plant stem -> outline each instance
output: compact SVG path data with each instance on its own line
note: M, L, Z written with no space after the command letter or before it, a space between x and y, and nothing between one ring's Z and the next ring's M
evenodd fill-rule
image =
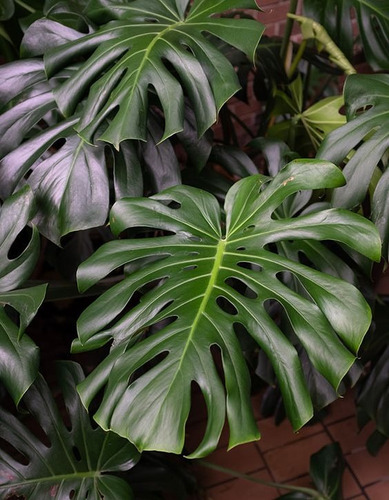
M306 46L306 40L303 40L299 47L298 51L292 62L292 63L287 73L289 78L292 78L293 75L296 70L299 63L304 53Z
M231 476L246 480L259 484L281 489L285 489L291 491L305 493L312 496L312 498L319 499L325 498L322 494L315 490L310 488L293 486L293 485L284 484L263 480L259 478L253 477L243 473L203 460L198 460L195 462L204 467L208 468L231 475Z
M289 42L293 27L293 19L292 19L288 17L287 20L281 48L280 54L285 66L287 54ZM289 13L294 14L296 13L297 8L298 0L290 0L290 2Z
M16 4L17 4L26 10L31 13L35 13L37 11L34 8L27 4L22 0L14 0Z

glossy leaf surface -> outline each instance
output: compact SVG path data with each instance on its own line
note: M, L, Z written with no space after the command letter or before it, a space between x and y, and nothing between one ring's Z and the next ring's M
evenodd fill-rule
M18 288L31 274L39 254L39 237L37 231L33 229L31 237L25 248L14 257L10 257L10 252L17 238L33 216L34 210L33 197L30 189L26 187L6 200L1 208L0 215L2 223L0 229L0 378L16 403L18 403L20 399L33 382L38 372L39 360L39 352L37 347L29 337L23 334L25 329L32 320L44 299L46 286L42 285L33 288L23 289ZM14 318L15 311L19 316L19 326L15 325ZM11 307L14 311L5 310L6 306Z
M386 1L379 0L304 0L304 11L306 16L314 19L324 26L333 40L350 59L353 57L354 38L355 34L353 30L353 20L352 12L356 13L360 37L366 59L372 68L376 70L389 68L387 53L387 49L389 41L389 8Z
M348 123L328 135L318 152L318 157L340 164L347 158L347 163L343 171L348 183L343 187L335 190L332 201L333 205L351 208L357 207L363 200L367 193L374 172L377 166L381 165L384 170L387 166L387 152L389 145L389 75L353 75L346 80L344 93ZM384 255L388 256L388 249L387 236L389 227L387 201L387 175L384 174L378 184L373 198L372 209L373 218L377 225L384 243Z
M379 259L380 243L375 227L357 215L346 211L333 209L291 219L274 219L273 214L286 198L300 190L341 185L345 181L339 169L327 162L293 161L265 187L268 177L251 176L235 184L227 194L225 203L226 223L225 228L219 205L213 196L195 188L179 186L147 199L124 199L114 206L111 216L111 228L117 235L128 228L148 228L172 233L168 236L113 241L103 246L78 269L79 289L85 290L125 263L129 275L95 301L81 316L78 322L79 340L72 346L75 351L93 349L113 340L110 354L78 388L86 407L104 386L105 395L95 416L100 425L130 439L140 449L154 449L180 453L184 443L185 425L190 409L190 392L192 381L200 385L208 411L208 422L203 441L191 457L206 455L216 447L227 414L230 430L230 447L259 438L249 399L249 376L235 331L238 324L245 328L270 359L282 390L286 409L296 430L312 417L312 407L298 355L292 343L266 312L266 302L276 300L288 314L294 331L316 369L336 388L354 361L356 352L370 323L370 310L358 290L349 284L272 252L272 244L285 240L317 240L330 239L342 242L374 259ZM302 296L283 284L280 275L287 272L293 275L307 292ZM221 355L225 380L224 385L217 372L211 350L212 345ZM140 368L146 371L133 381L132 376Z
M0 409L0 427L3 440L11 444L23 457L23 464L6 449L0 450L0 465L1 469L0 492L3 499L12 494L27 498L50 498L61 500L70 498L81 499L129 499L133 498L129 485L122 479L110 473L127 470L134 466L139 458L139 454L129 442L112 433L107 433L98 428L94 429L91 425L89 416L82 405L76 391L76 384L84 379L81 368L75 362L58 362L58 374L67 413L70 420L70 429L66 425L46 383L41 376L24 396L24 404L43 431L45 439L41 440L15 417L4 410Z
M239 85L234 69L228 61L214 46L204 34L209 33L240 49L252 59L264 27L258 22L248 19L234 19L218 17L223 11L234 8L258 9L254 0L224 0L216 4L210 1L196 0L185 14L189 2L149 0L146 9L143 1L135 0L127 2L111 0L107 1L97 0L89 3L86 14L99 23L107 23L95 32L86 35L54 22L40 21L27 32L24 44L24 51L33 55L45 52L45 64L48 74L52 75L77 58L87 58L76 73L55 91L56 100L64 116L71 116L84 96L88 95L77 130L85 140L92 142L97 129L106 117L110 118L107 128L98 138L118 146L125 139L147 139L146 130L149 88L158 96L164 115L165 125L161 141L183 129L184 94L188 97L194 110L199 136L216 121L218 109L238 90ZM50 37L54 37L48 49L47 44ZM64 37L65 43L57 42L60 37Z

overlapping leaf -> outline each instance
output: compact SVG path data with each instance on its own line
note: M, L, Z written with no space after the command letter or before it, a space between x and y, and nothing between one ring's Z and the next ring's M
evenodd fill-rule
M15 401L17 403L33 382L38 372L39 359L38 348L28 336L24 335L24 331L35 315L45 297L45 285L24 289L17 289L30 275L38 257L39 251L39 238L37 230L34 228L30 239L23 251L13 258L9 255L15 240L31 219L34 212L33 199L31 190L26 187L5 201L0 212L1 221L0 232L0 378ZM19 327L13 322L13 315L9 316L4 306L9 306L19 314Z
M333 132L326 138L318 152L318 157L340 164L347 159L347 163L343 171L348 183L343 187L335 190L332 201L333 205L351 208L357 207L363 200L367 192L376 167L380 166L384 170L388 164L387 152L389 145L389 75L353 75L347 79L344 92L348 123ZM379 230L384 243L384 256L388 256L389 210L387 201L388 181L388 176L385 172L376 188L372 202L372 214Z
M389 68L389 64L387 54L387 49L389 41L389 9L388 5L380 0L304 0L304 11L306 16L314 19L324 26L333 40L350 59L353 57L354 38L352 11L356 12L360 37L362 43L365 56L371 67L376 70Z
M21 454L26 461L22 463L4 447L0 452L0 494L2 498L16 495L25 498L50 498L61 500L70 498L81 499L101 499L111 500L134 498L129 485L122 479L116 476L112 472L127 470L134 466L139 458L139 454L133 445L113 433L107 433L98 428L94 429L91 425L89 416L82 405L76 392L76 384L84 379L81 368L75 362L58 362L58 372L67 413L70 419L70 429L66 426L55 402L45 381L40 377L27 393L23 400L30 413L39 424L48 442L42 441L16 418L0 408L0 426L2 438Z
M195 113L198 132L201 136L216 120L218 110L239 88L237 77L231 64L213 45L203 33L209 33L244 51L252 59L264 27L255 20L222 18L218 15L225 10L235 8L258 9L254 0L224 0L215 4L210 0L196 0L185 14L189 1L162 0L150 0L145 10L144 2L139 0L101 2L97 0L89 3L86 13L94 20L105 24L95 32L85 35L53 21L40 21L27 32L24 43L24 51L34 55L44 52L46 70L50 76L77 58L87 58L76 73L55 91L56 100L65 117L72 115L85 94L89 94L77 130L85 140L92 142L97 129L106 117L110 117L110 122L99 139L114 144L117 148L124 139L147 139L146 128L150 86L158 97L164 114L165 126L161 140L183 130L184 94L189 98ZM53 38L51 49L47 50L47 39ZM57 40L63 36L65 42L60 45Z
M286 198L300 190L341 185L345 181L339 169L326 162L302 160L291 163L264 188L264 176L251 176L235 184L228 193L225 202L226 228L217 201L212 195L194 188L179 186L147 199L128 199L117 202L112 211L111 227L117 235L127 228L148 228L173 233L169 236L114 241L103 246L78 269L79 289L85 290L115 269L126 263L129 275L94 302L81 316L78 323L79 339L73 346L75 351L93 349L113 340L110 354L79 387L83 403L88 406L100 390L105 387L105 395L95 416L100 425L130 439L138 448L181 452L184 443L185 425L190 409L190 392L193 381L199 385L204 396L208 412L208 422L203 440L192 456L206 455L216 447L227 414L230 430L230 447L259 438L249 399L249 376L235 332L236 324L242 325L270 358L279 382L288 414L296 430L312 417L312 406L297 353L291 340L277 326L265 310L268 300L277 301L287 313L294 331L314 366L336 389L354 361L356 352L370 323L370 310L358 290L347 283L274 253L272 244L286 240L337 240L374 259L379 259L380 243L375 227L357 215L343 210L331 209L300 217L276 220L273 214ZM280 276L290 272L307 292L302 296L283 284ZM225 384L217 373L211 350L212 346L221 352Z

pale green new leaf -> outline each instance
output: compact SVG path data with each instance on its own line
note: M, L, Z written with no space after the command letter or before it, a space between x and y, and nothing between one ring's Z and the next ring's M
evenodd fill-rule
M110 353L78 388L86 407L104 387L105 393L95 417L100 425L130 439L141 450L154 449L180 453L184 445L185 425L190 409L191 383L199 384L209 413L204 439L191 457L199 457L215 449L223 427L226 412L230 430L229 447L257 439L259 435L250 405L248 372L235 331L238 324L244 327L270 359L282 391L286 410L296 430L312 417L312 406L298 355L291 339L281 331L266 309L268 301L277 301L287 314L295 334L315 367L336 389L354 361L355 356L370 322L370 310L359 291L351 285L275 253L273 243L297 240L333 240L341 242L376 260L380 258L380 242L374 225L357 215L344 210L332 209L294 218L276 219L273 214L286 198L302 189L332 188L343 184L344 179L339 169L327 162L300 160L289 163L265 188L267 178L256 175L243 179L230 189L225 200L226 226L216 199L210 194L195 188L177 186L150 198L123 199L115 204L111 216L111 227L116 235L128 228L145 228L170 232L168 236L125 239L108 243L80 266L78 273L79 288L85 290L122 265L127 265L128 276L101 296L83 312L78 322L79 337L72 348L77 351L93 349L113 340ZM281 282L284 272L291 273L307 292L301 296ZM224 383L218 374L211 350L212 346L221 353Z
M27 464L20 462L5 445L0 451L0 498L12 496L27 498L64 500L71 498L82 500L89 499L98 500L102 498L106 500L133 499L132 491L126 481L111 473L128 470L133 467L139 459L139 454L133 445L116 435L91 426L90 418L82 405L76 392L76 384L85 379L80 366L71 362L58 363L58 373L66 410L70 420L70 430L65 424L53 397L45 381L41 376L25 395L23 402L44 433L48 443L40 439L15 417L3 409L0 409L0 427L2 438L27 459Z
M323 99L312 105L301 114L301 120L315 148L317 150L326 136L326 135L346 123L346 117L339 112L344 103L343 96L332 96Z
M234 68L210 41L206 34L214 35L244 52L252 59L264 28L260 23L250 19L236 19L219 17L223 11L234 8L258 9L254 0L221 0L216 5L213 1L195 0L186 15L184 11L189 2L177 2L173 0L148 0L146 9L143 1L92 1L86 11L87 15L98 22L107 23L95 32L86 35L51 21L34 26L27 32L24 47L25 52L35 54L39 52L36 41L40 36L43 48L46 28L52 33L54 24L56 36L53 48L40 51L45 54L45 66L49 76L76 59L85 58L78 71L55 91L56 100L61 111L67 116L71 116L84 96L88 95L77 130L85 140L92 142L99 126L108 116L111 120L99 139L114 144L117 149L124 139L135 139L146 140L146 129L150 90L156 93L164 114L165 126L161 141L183 129L184 109L184 96L188 96L194 111L199 135L203 134L216 120L219 108L240 88ZM60 46L57 40L64 31L64 43Z

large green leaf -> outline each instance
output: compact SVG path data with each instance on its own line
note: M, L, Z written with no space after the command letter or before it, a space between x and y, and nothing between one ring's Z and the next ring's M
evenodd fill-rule
M53 498L59 500L73 498L81 500L86 498L96 500L103 498L107 500L128 499L134 498L127 482L111 473L127 470L135 465L140 456L133 445L116 435L91 426L90 418L82 405L76 392L76 385L84 378L81 368L74 362L58 362L58 374L67 413L70 420L70 429L66 425L45 381L40 377L24 397L23 401L32 416L43 431L45 437L42 441L14 416L0 408L0 426L2 438L22 455L23 460L19 461L5 446L0 452L0 468L2 472L0 482L0 496L8 499L8 495L26 498Z
M306 16L314 19L324 26L333 40L351 60L353 54L354 42L353 17L352 13L356 13L360 37L365 56L371 67L376 70L383 69L389 69L389 61L387 48L389 41L389 5L381 0L304 0L304 12Z
M39 236L35 228L33 231L30 240L25 248L15 257L10 257L10 251L15 240L33 216L35 210L33 196L31 191L27 186L6 200L1 208L0 215L2 223L0 227L0 291L8 291L17 287L28 278L34 267L39 254Z
M370 311L359 291L349 284L272 252L274 242L299 239L339 241L375 259L380 258L380 243L375 227L361 216L342 210L332 209L300 217L275 220L273 214L286 198L300 190L341 185L345 181L339 169L328 162L301 160L292 162L263 189L266 178L256 175L243 179L230 189L225 200L226 228L218 203L212 195L195 188L178 186L147 199L123 199L113 207L110 226L117 235L127 228L146 228L174 233L168 236L124 240L107 243L78 268L79 289L85 290L118 267L126 263L129 276L105 293L83 312L78 322L79 339L73 345L75 351L93 349L113 340L110 354L79 387L83 402L87 407L102 388L106 387L105 394L95 418L102 427L127 437L139 448L181 452L184 443L185 425L190 409L190 390L193 381L200 386L208 409L208 422L203 441L191 456L205 455L216 447L227 414L230 430L230 447L259 438L249 399L249 376L235 331L236 325L242 325L270 358L282 391L287 412L296 430L312 417L312 406L296 350L265 310L269 300L276 300L287 313L294 331L314 366L336 389L354 361L356 353L370 322ZM285 273L293 274L307 292L303 297L283 284L281 277ZM219 378L211 351L212 345L221 353L225 384ZM132 377L139 368L145 371L135 381Z
M5 201L0 212L1 223L0 230L0 378L15 401L17 403L33 382L38 372L39 360L38 348L29 337L24 334L25 329L34 317L44 298L46 286L42 285L26 289L17 289L30 275L34 267L39 254L39 237L35 227L25 249L20 252L19 248L14 249L15 241L32 217L34 213L33 197L30 189L26 187ZM15 312L19 314L19 327L13 322ZM17 254L10 256L16 250Z
M210 0L195 0L186 15L185 11L190 1L162 0L149 0L146 7L142 0L124 1L95 1L89 3L86 12L88 16L104 25L95 32L85 35L53 21L39 21L27 32L24 42L24 53L34 55L45 53L45 64L48 74L52 75L71 62L82 57L87 58L75 74L55 90L56 101L65 116L71 116L84 95L89 94L77 130L85 140L92 141L100 124L109 116L110 120L104 132L98 138L118 146L125 139L147 139L147 113L150 87L156 93L164 113L165 125L160 141L183 130L184 94L189 98L195 113L198 132L201 136L216 120L218 110L240 87L233 67L203 33L209 33L242 50L252 59L264 27L254 20L223 18L219 16L224 10L235 8L258 9L254 0L222 0L216 4Z
M348 123L334 131L327 136L318 152L318 157L340 164L346 159L347 163L343 171L348 183L335 191L332 200L333 205L351 208L357 207L362 202L368 191L375 169L379 164L384 170L388 164L387 152L389 145L389 75L352 75L347 79L344 91L347 119ZM384 256L388 256L388 233L389 225L387 195L388 175L384 174L378 184L373 198L372 209L373 217L380 231L381 236L384 242Z

